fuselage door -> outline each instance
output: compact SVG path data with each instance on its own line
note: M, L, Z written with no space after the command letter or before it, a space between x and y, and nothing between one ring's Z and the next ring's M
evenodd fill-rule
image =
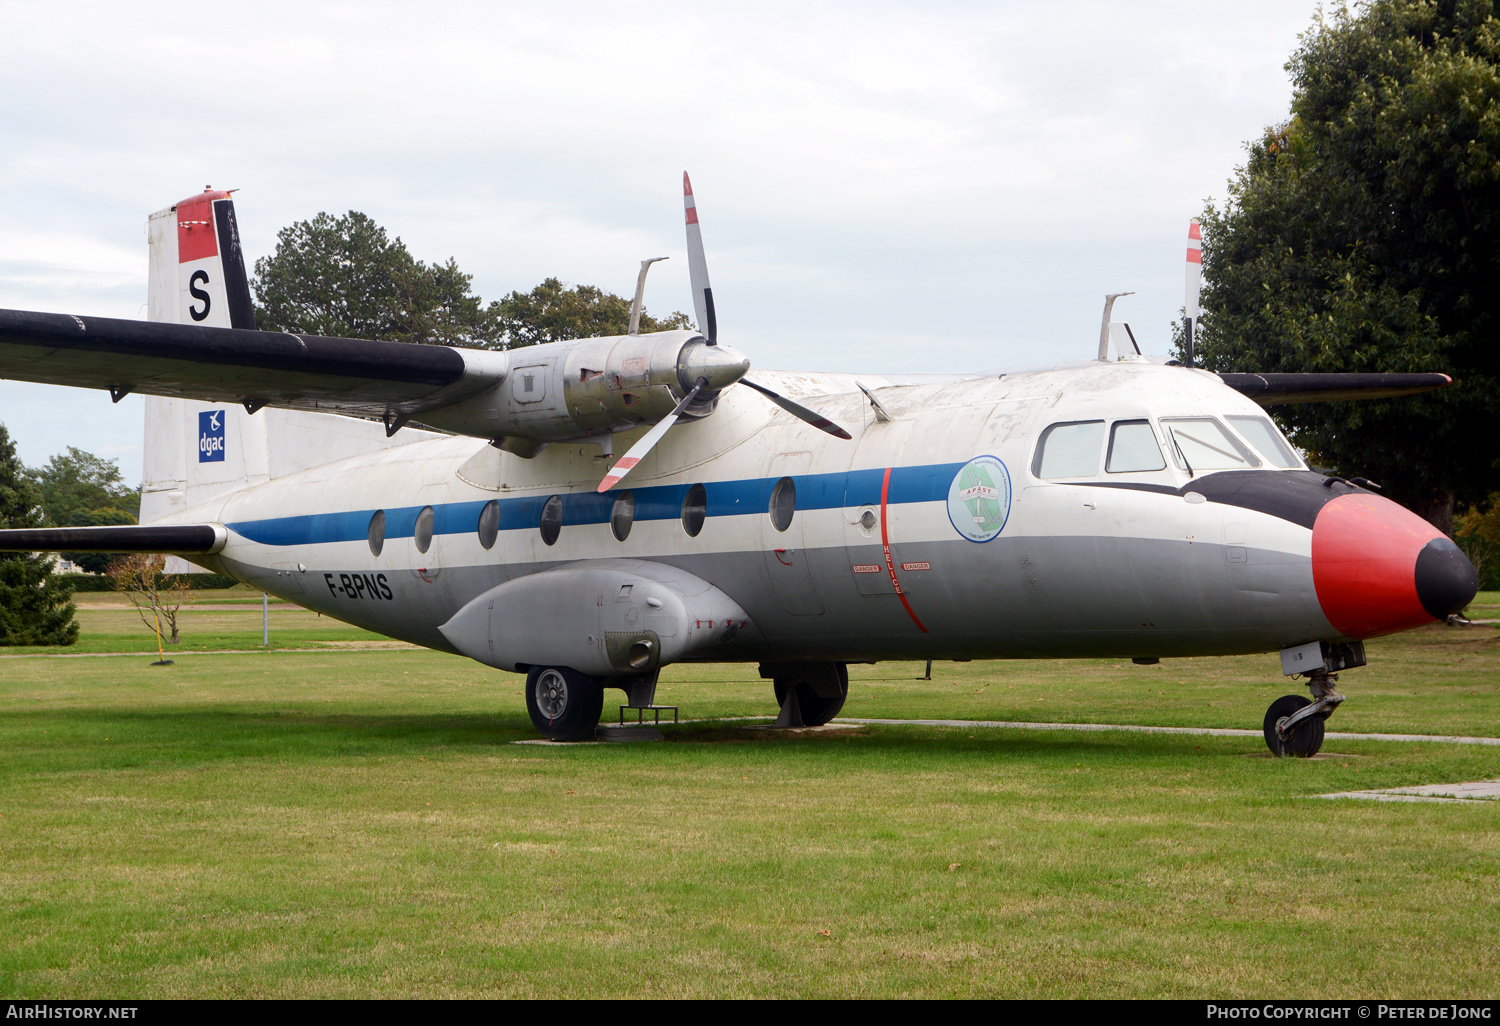
M765 574L774 593L786 612L800 616L824 614L824 605L815 583L811 560L814 553L808 547L807 523L810 511L798 510L796 498L796 479L809 473L812 462L812 453L804 451L775 454L766 464L770 487L766 510L758 519Z

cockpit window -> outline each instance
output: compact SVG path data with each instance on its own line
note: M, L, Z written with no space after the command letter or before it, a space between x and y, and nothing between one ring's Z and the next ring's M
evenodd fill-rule
M1303 469L1303 463L1270 420L1263 416L1231 416L1225 418L1268 462L1282 469Z
M1150 423L1144 420L1115 422L1112 429L1106 468L1109 473L1149 472L1164 470L1166 466Z
M1250 469L1261 466L1261 461L1227 431L1215 418L1166 418L1162 422L1174 460L1180 467L1193 473L1208 471Z
M1050 425L1043 433L1033 461L1033 475L1044 479L1094 476L1098 473L1105 427L1104 421L1086 421Z

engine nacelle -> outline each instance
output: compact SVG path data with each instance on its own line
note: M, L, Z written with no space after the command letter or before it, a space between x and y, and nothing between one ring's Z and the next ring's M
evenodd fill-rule
M749 359L726 346L710 346L697 332L678 330L641 335L612 336L551 343L508 351L505 378L497 387L454 406L415 415L413 419L443 429L493 439L501 448L529 458L548 443L599 437L660 420L668 415L702 377L709 385L681 416L696 419L714 412L719 391L740 379L748 371Z
M568 667L593 676L608 677L645 673L685 658L761 651L765 641L740 605L713 585L678 568L643 560L595 560L576 563L512 580L473 599L439 629L459 652L487 665L513 671L542 666Z

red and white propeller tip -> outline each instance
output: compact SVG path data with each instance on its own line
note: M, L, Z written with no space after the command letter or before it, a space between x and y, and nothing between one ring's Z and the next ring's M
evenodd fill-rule
M688 174L685 170L683 177L687 248L692 296L698 327L710 345L717 345L717 331L716 316L706 263L706 259L695 201Z

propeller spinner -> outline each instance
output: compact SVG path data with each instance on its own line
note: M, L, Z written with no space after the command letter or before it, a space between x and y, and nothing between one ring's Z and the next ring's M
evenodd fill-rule
M837 424L769 388L744 378L750 366L748 359L733 349L717 344L717 322L696 206L688 173L684 172L684 199L689 270L695 313L707 345L695 346L686 352L679 367L679 379L685 385L690 380L695 382L683 399L669 415L660 421L619 459L598 486L598 493L606 492L626 476L661 439L680 417L683 411L705 392L715 392L736 383L748 386L800 420L841 439L850 439L851 435Z

